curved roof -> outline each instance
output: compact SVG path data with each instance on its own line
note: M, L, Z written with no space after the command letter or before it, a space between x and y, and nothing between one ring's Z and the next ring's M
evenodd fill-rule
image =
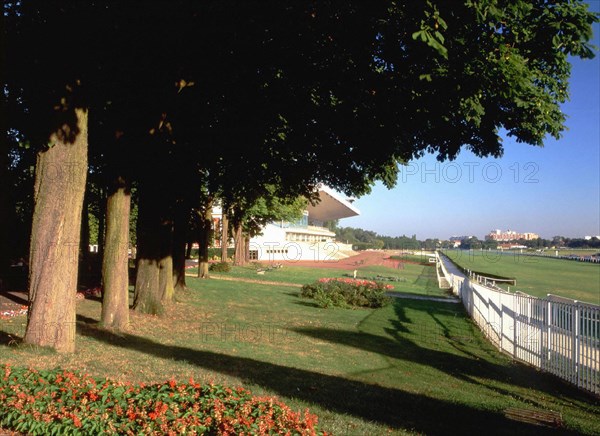
M320 185L318 193L319 193L320 202L313 206L310 203L307 208L310 218L322 221L327 221L350 217L359 215L360 211L347 200L342 197L336 192L330 188L324 185Z

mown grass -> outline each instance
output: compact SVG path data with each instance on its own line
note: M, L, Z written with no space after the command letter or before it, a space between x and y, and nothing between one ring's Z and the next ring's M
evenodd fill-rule
M312 302L299 298L297 289L283 286L188 278L189 291L177 294L178 301L163 318L132 314L131 329L123 335L99 329L100 302L87 300L78 303L77 334L77 353L72 355L58 354L24 345L8 345L23 335L26 319L22 317L0 323L0 360L16 365L77 369L99 376L136 382L164 381L169 379L211 381L249 388L254 394L275 395L295 409L309 408L320 417L321 427L336 434L357 435L423 433L429 434L470 433L540 434L553 431L548 428L512 421L504 416L505 409L553 410L562 414L566 426L561 433L600 434L600 406L596 400L552 377L516 363L495 351L466 317L461 305L427 301L399 300L393 305L377 310L319 309ZM426 284L422 266L415 287Z
M376 279L378 276L398 279L395 281L390 281L385 283L393 285L396 292L409 293L437 296L445 296L444 292L438 288L437 278L433 264L424 265L409 263L401 263L397 269L382 265L374 265L357 267L357 277ZM251 264L247 266L233 266L229 272L210 272L211 277L221 277L270 282L291 283L300 285L310 283L324 277L353 277L353 271L333 268L312 268L286 265L282 268L277 268L266 271L262 275L257 274L257 264ZM188 269L189 274L196 274L196 269Z
M577 261L521 255L517 253L502 254L495 252L481 252L473 251L449 250L444 253L457 264L470 270L502 276L516 278L517 286L510 286L511 291L516 290L540 297L544 297L548 294L553 294L581 301L600 304L600 265Z

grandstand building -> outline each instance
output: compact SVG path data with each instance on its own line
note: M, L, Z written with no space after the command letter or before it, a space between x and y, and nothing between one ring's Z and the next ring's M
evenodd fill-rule
M301 219L295 222L273 222L266 225L263 229L261 235L251 238L249 249L250 260L272 262L285 260L290 261L309 260L313 261L334 260L346 257L352 252L352 244L345 244L335 240L335 233L323 226L325 222L360 215L359 209L352 205L352 200L343 198L337 192L322 184L318 190L320 202L313 206L309 204ZM219 231L222 212L220 206L213 209L213 218L214 228ZM220 246L220 241L215 241L217 246Z

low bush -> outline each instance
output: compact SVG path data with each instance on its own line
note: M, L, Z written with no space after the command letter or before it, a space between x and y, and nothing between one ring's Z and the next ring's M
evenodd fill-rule
M393 289L393 286L379 283L374 281L368 280L337 278L323 278L311 284L303 285L301 293L302 297L314 299L319 306L324 308L335 307L359 307L376 308L385 306L391 302L391 298L386 295L386 291Z
M75 435L98 434L209 434L214 435L261 434L325 435L317 428L317 417L306 410L302 413L292 411L289 407L275 399L267 397L253 397L250 392L242 388L232 389L218 385L200 385L191 380L187 383L179 383L173 380L161 384L137 385L118 383L58 369L52 370L36 370L0 365L0 428L28 434L71 434Z
M214 263L209 265L209 271L216 272L228 272L232 269L231 268L230 264L227 262L221 262L217 263Z

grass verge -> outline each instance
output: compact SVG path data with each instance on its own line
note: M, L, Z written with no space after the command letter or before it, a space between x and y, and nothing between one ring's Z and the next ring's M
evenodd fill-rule
M510 286L511 291L516 290L538 297L546 297L549 293L577 300L600 305L600 265L596 264L567 260L530 256L523 256L518 253L472 252L461 250L449 250L444 252L453 261L464 268L498 276L513 277L517 280L517 286Z
M488 344L466 316L460 305L412 300L397 300L393 305L379 309L321 309L298 296L298 291L280 286L189 278L189 291L177 295L178 300L164 318L133 315L129 332L120 334L98 328L100 305L97 301L85 300L78 303L76 355L65 355L24 345L9 345L12 339L22 337L26 321L23 316L0 323L0 360L5 363L43 368L63 367L121 381L152 383L193 378L198 381L246 387L255 395L275 395L295 410L307 408L319 416L320 429L337 434L361 435L426 433L435 434L488 432L530 434L556 433L556 429L515 421L506 410L552 411L560 414L564 423L560 434L600 434L600 403L556 378L511 361Z

